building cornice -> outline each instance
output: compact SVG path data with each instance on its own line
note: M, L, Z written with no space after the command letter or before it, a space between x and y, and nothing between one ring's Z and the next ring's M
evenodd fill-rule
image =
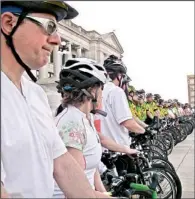
M114 33L110 36L114 35L115 39L118 49L114 46L110 44L102 38L101 37L102 35L96 31L95 30L87 31L80 26L77 25L70 20L63 20L59 22L59 28L64 31L68 31L75 34L86 41L90 43L93 42L102 43L113 50L121 54L125 53L124 52L123 49L118 40L115 34ZM94 33L98 35L98 37L94 38L90 37L89 35L90 33Z
M68 29L69 31L74 33L78 36L79 36L84 39L88 41L92 40L91 39L88 35L87 37L87 34L83 34L82 32L79 32L79 30L73 27L72 27L68 24L63 21L62 21L57 24L59 24L59 28L65 31Z
M113 50L117 51L118 53L123 54L124 52L119 50L113 46L111 45L103 39L102 38L98 38L97 41L100 42L101 42Z

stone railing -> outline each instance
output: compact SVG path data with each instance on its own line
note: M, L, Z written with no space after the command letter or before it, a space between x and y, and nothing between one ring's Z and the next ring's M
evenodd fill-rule
M91 35L87 32L89 31L87 31L83 28L82 27L77 25L70 20L62 20L64 21L60 22L61 25L66 24L67 25L78 32L80 32L84 35L86 36L90 36Z

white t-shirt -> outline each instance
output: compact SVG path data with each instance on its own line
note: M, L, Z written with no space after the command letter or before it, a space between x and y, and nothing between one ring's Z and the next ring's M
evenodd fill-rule
M60 135L66 147L71 147L79 150L82 151L84 159L85 159L85 169L84 171L92 187L93 189L94 187L94 175L101 159L102 151L101 145L100 142L99 137L95 128L94 125L93 115L91 115L91 122L86 118L86 114L80 111L80 110L73 106L70 105L62 111L55 119L58 130L59 128ZM55 198L59 198L64 197L63 193L61 192L59 188L56 183L55 187L54 196Z
M102 104L102 109L107 113L106 117L101 116L101 132L102 134L111 138L117 142L119 144L128 145L129 147L131 140L129 136L128 129L127 129L121 125L120 124L125 121L131 119L132 119L132 113L131 113L125 93L122 89L111 82L104 84L104 88L102 96L103 103Z
M4 184L6 190L10 193L15 193L20 194L25 198L48 198L52 196L54 190L53 167L53 160L63 154L67 151L60 137L54 122L45 92L43 91L41 87L23 77L21 83L23 92L23 96L17 88L2 71L1 73L1 115L2 113L1 122L1 159L1 180Z

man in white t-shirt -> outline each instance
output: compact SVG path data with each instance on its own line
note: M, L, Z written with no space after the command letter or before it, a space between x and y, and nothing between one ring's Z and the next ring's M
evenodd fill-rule
M106 61L105 59L104 65L112 81L104 85L103 96L102 95L103 103L103 110L107 113L107 117L101 117L101 132L106 135L109 136L114 139L117 143L130 146L129 131L131 131L137 133L144 133L145 131L141 126L136 123L132 116L131 112L129 108L127 99L124 91L121 87L123 78L126 73L126 69L123 64L114 57L110 56Z
M74 159L67 151L59 135L53 120L47 97L42 88L33 82L26 79L23 75L25 70L34 82L36 79L30 70L37 70L47 64L50 55L55 45L60 45L60 38L56 32L57 28L57 21L74 18L79 13L63 1L2 1L1 6L1 102L2 113L1 124L1 198L8 198L16 196L27 198L51 198L54 190L54 177L59 186L68 198L96 198L95 194L90 185L84 173Z
M129 131L137 133L144 133L145 129L142 127L133 119L124 90L121 88L124 75L126 74L126 69L122 62L116 57L112 54L109 58L104 61L104 66L108 73L110 78L112 81L104 85L104 91L103 89L102 99L103 101L102 106L103 110L108 114L105 118L101 117L101 130L102 134L106 135L114 140L119 144L130 146L131 141L130 143Z

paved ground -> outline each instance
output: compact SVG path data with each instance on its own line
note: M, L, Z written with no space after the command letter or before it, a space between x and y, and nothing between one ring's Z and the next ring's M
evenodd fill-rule
M169 159L173 164L176 169L177 173L179 176L181 180L183 188L183 193L182 198L195 198L194 178L194 132L186 138L186 140L176 146L169 157Z

